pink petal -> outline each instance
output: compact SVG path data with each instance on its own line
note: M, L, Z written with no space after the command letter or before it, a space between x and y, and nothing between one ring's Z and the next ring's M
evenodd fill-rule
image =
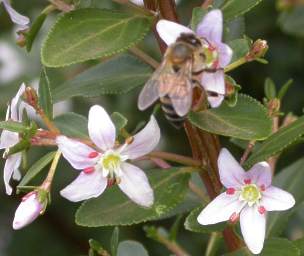
M116 134L115 126L114 125L106 111L105 112L104 108L98 105L94 105L94 106L90 108L88 120L88 128L90 137L95 144L101 149L104 151L113 148L115 142Z
M217 45L216 46L219 52L219 66L222 68L224 68L230 63L233 53L232 49L226 44L222 43L217 43Z
M229 220L231 216L235 213L238 214L241 210L242 209L244 204L240 201L238 196L236 195L228 195L227 193L223 193L219 195L208 204L202 211L199 215L197 219L198 222L202 225L207 225L214 224L225 221Z
M204 72L202 76L201 83L205 90L208 91L217 93L223 95L225 94L225 87L224 72L223 70L219 70L215 72Z
M240 221L241 231L245 242L250 251L254 254L258 254L262 251L265 237L266 223L266 214L260 214L258 211L257 206L252 206L254 207L245 207L241 212L240 217Z
M82 143L75 140L70 139L64 136L59 136L56 138L56 142L65 159L73 166L73 168L80 170L90 167L94 166L97 160L93 158L89 158L89 154L92 152L96 151L96 150Z
M43 205L38 201L37 197L37 193L34 193L31 195L23 201L21 202L16 211L15 214L13 222L13 229L17 230L22 228L31 223L40 215L40 213L43 209Z
M226 188L238 188L242 186L245 177L245 173L243 169L240 165L230 153L227 149L223 148L220 153L219 155L218 162L219 173L221 182Z
M139 157L149 153L156 147L159 142L160 138L160 129L156 120L153 115L150 119L150 120L146 126L138 133L132 138L134 138L133 142L125 147L121 152L122 155L127 155L125 156L129 159L135 159Z
M263 196L261 200L260 204L264 206L267 211L280 211L289 209L294 206L295 202L293 195L279 188L272 186L270 186L263 192Z
M214 96L208 96L207 98L209 103L212 108L216 108L220 106L221 105L223 100L224 100L224 96L219 94L220 95Z
M121 167L122 171L121 181L118 185L121 190L133 201L138 204L144 207L151 207L154 202L154 196L153 191L150 185L147 177L145 173L139 168L133 165L123 162Z
M203 20L198 24L197 29L197 34L201 37L205 38L212 43L213 42L221 42L222 38L223 22L222 12L219 10L212 10L204 16Z
M166 20L162 19L164 20L159 20L156 26L157 31L162 40L168 45L170 45L176 42L177 39L182 33L193 34L195 33L190 29L184 26L174 22Z
M3 130L1 134L0 141L0 149L7 149L13 146L19 142L19 134L15 132L12 132L7 130Z
M247 172L246 173L246 179L250 179L252 183L256 184L256 185L260 186L264 185L266 188L271 185L272 179L272 174L271 169L268 163L266 162L260 162L256 164Z
M86 200L91 198L95 198L99 196L103 193L107 186L107 178L103 177L102 172L100 171L95 170L95 171L89 174L82 172L79 175L75 180L62 190L60 192L61 196L73 202L76 202Z
M30 22L29 18L20 14L15 10L12 7L7 0L3 0L2 3L3 1L4 6L12 21L16 24L20 26L22 26L23 29L26 29L28 26Z
M21 106L20 104L22 99L21 98L24 92L26 87L24 83L23 82L19 89L17 93L13 99L12 99L10 108L11 112L11 119L15 121L22 121L20 107L24 108L24 105Z
M7 159L5 163L4 170L4 174L3 172L4 177L4 181L6 192L6 194L11 195L12 193L12 188L9 183L15 171L17 171L21 163L22 157L22 153L15 153L17 154L10 155Z

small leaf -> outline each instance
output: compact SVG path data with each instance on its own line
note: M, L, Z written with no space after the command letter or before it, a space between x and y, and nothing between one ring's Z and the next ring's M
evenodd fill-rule
M192 170L188 168L172 168L164 170L160 169L156 170L150 170L148 173L148 177L154 192L155 200L154 205L150 208L144 208L135 204L122 193L117 186L112 187L106 190L100 197L84 202L76 212L76 221L77 225L93 227L124 225L129 225L161 218L162 216L166 214L174 208L183 200L188 188L188 182L190 176L188 172Z
M42 157L30 167L30 168L26 173L22 180L21 181L18 186L24 186L26 185L36 176L52 161L56 153L56 151L52 151L54 152L50 152Z
M89 60L113 55L126 50L141 41L148 32L151 25L152 19L148 17L104 9L79 9L67 13L60 17L48 35L42 47L41 56L42 63L48 67L60 67Z
M70 112L57 116L54 120L55 125L56 125L63 134L70 137L81 138L87 139L88 137L88 122L87 118L81 115L71 112Z
M35 20L31 26L29 31L26 34L26 48L27 52L30 52L34 41L36 39L37 35L39 32L47 16L47 14L45 13L41 13Z
M129 240L127 240L122 242L121 242L118 247L117 256L149 256L148 252L147 251L144 247L143 245L138 242Z
M268 137L271 132L272 123L270 118L268 117L267 110L262 104L250 97L239 93L239 95L237 103L235 107L230 107L224 102L220 107L199 112L191 112L188 117L191 123L201 129L213 133L225 136L233 137L246 140L262 140Z
M279 17L278 22L281 28L285 33L297 36L304 37L304 18L303 14L304 10L304 6L299 6L286 11L281 13Z
M120 130L126 126L128 121L123 115L117 112L113 112L111 115L111 119L113 122L116 128L117 132L117 134L118 134Z
M245 34L245 21L244 17L237 17L237 18L224 23L224 29L223 34L224 32L223 38L224 36L224 41L227 42L237 39L243 38Z
M304 133L304 115L289 125L280 129L261 144L258 148L248 159L245 163L245 168L248 168L254 164L258 162L266 160L270 157L275 155L279 153L288 147L294 144L294 142L298 140Z
M223 4L221 8L223 12L225 21L233 19L244 14L249 11L254 7L259 4L262 0L226 0L224 4Z
M267 233L267 237L274 236L279 236L284 230L284 229L288 223L288 220L301 204L303 205L304 197L303 183L304 175L303 169L304 163L304 158L302 158L297 161L289 166L285 168L276 175L272 184L291 193L295 197L296 203L295 207L284 212L271 212L269 213Z
M228 44L231 48L233 50L233 54L232 58L231 63L245 56L249 52L250 48L250 44L249 40L245 39L236 39L234 40L229 42Z
M111 255L113 256L117 256L117 252L119 239L119 228L117 227L115 227L112 234L111 241Z
M39 85L39 89L38 93L39 99L39 104L40 106L44 111L48 118L52 120L53 118L53 103L52 99L50 82L46 71L45 67L43 67L41 73Z
M202 225L198 223L197 218L200 213L204 207L202 207L200 206L191 211L190 213L187 217L184 224L185 229L194 232L201 233L205 233L218 232L223 231L226 226L226 223L224 222L218 224L210 225Z
M95 97L106 94L119 94L126 93L135 88L144 84L152 74L152 68L146 64L143 63L133 56L131 55L126 54L118 56L95 66L81 73L71 80L55 88L53 92L54 101L56 102L77 96L88 97Z
M278 99L282 100L285 95L292 84L293 83L293 79L289 79L281 88L279 91L278 95Z
M207 11L207 10L201 7L195 7L194 9L193 7L192 15L191 24L190 26L193 31L196 31L198 25L202 20L205 15L206 15Z
M268 100L274 99L276 96L276 87L273 80L270 78L266 78L264 85L264 90L265 96L266 96Z
M0 124L0 129L7 130L12 132L23 133L27 131L28 129L29 128L22 123L9 120L7 121L1 121Z

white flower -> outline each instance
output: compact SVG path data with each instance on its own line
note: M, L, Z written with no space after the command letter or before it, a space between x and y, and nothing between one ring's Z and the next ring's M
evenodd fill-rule
M11 177L17 180L21 179L21 175L19 169L18 169L21 163L22 153L18 152L7 157L4 168L4 181L7 195L11 195L12 189L9 183ZM8 106L6 114L6 120L11 120L19 122L23 121L22 120L22 114L26 104L20 99L26 88L24 82L19 89L16 95L12 100L10 105ZM0 141L0 149L4 149L7 150L11 147L17 144L20 140L18 133L5 130L3 130L1 134Z
M129 1L135 4L140 6L144 6L144 1L142 0L131 0ZM180 1L181 0L176 0L174 1L178 4Z
M134 135L132 143L119 146L115 145L116 134L115 127L106 111L101 106L95 105L89 110L88 124L89 136L98 148L97 150L82 143L68 138L64 136L59 136L56 141L63 155L75 169L83 170L77 178L69 185L61 191L61 195L71 201L76 202L99 196L106 189L108 182L116 182L121 190L132 200L136 203L145 207L149 207L153 204L154 198L153 191L145 174L142 170L135 166L126 162L127 159L135 159L152 151L158 143L160 138L160 131L157 122L152 115L148 124L138 133Z
M22 228L31 223L43 212L44 208L45 208L43 203L39 202L38 198L38 194L35 190L35 192L31 192L25 196L23 197L22 201L16 210L13 222L13 229L17 230Z
M227 190L218 196L204 208L198 217L198 222L203 225L213 224L229 220L236 221L240 215L240 222L241 230L245 243L252 253L259 254L262 250L265 236L266 222L266 215L267 211L279 211L286 210L294 206L295 202L293 196L289 193L271 185L272 177L272 172L267 162L261 162L256 164L246 173L236 160L232 156L227 149L222 149L219 156L218 161L219 173L221 182Z
M23 30L28 28L29 27L30 19L27 17L20 14L14 9L13 9L8 0L0 0L0 4L2 2L6 10L9 15L11 20Z
M209 70L202 73L201 83L205 90L209 93L208 100L211 107L218 107L222 102L224 98L225 92L224 67L228 65L232 57L232 50L228 45L222 42L223 24L223 18L221 10L212 10L204 16L202 20L197 26L196 33L187 27L167 20L161 20L158 22L156 27L159 34L163 41L168 45L175 43L179 36L183 33L189 34L190 33L194 34L203 40L204 44L203 46L206 54L206 64Z

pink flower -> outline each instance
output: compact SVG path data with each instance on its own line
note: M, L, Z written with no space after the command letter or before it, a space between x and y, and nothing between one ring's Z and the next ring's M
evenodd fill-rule
M157 31L164 42L168 45L175 43L182 33L189 34L194 34L202 39L206 57L206 65L209 70L202 73L201 83L205 90L209 93L208 100L211 107L218 107L224 99L225 91L224 67L228 65L232 57L232 50L228 45L222 42L223 24L223 18L221 10L212 10L204 16L202 20L197 27L196 33L187 27L167 20L160 20L157 24Z
M20 14L14 9L13 9L8 0L0 0L0 4L2 2L4 6L12 21L13 22L20 27L21 30L27 29L29 26L30 21L29 18Z
M108 181L117 183L120 189L132 200L136 203L145 207L149 207L153 204L154 198L153 191L145 174L141 169L125 161L128 159L135 159L144 155L152 151L158 143L160 138L160 131L157 122L152 115L148 124L138 133L134 135L132 143L119 146L115 145L116 135L115 126L106 112L101 106L95 105L89 110L88 124L89 136L98 148L97 150L82 143L60 135L57 139L57 144L63 155L74 168L82 171L76 179L69 185L61 191L61 195L71 201L76 202L100 196L107 187Z
M219 172L221 182L227 190L218 196L205 207L198 217L198 222L203 225L213 224L229 220L234 221L240 217L240 222L241 230L245 243L252 253L259 254L262 250L265 236L266 222L266 215L267 211L279 211L286 210L294 206L295 202L293 196L289 193L271 185L272 177L272 173L268 163L262 162L255 164L249 171L245 172L238 162L232 156L227 149L222 149L219 156L218 161Z
M25 196L23 197L22 201L16 210L13 222L13 229L17 230L22 228L28 225L34 221L43 211L45 207L43 203L41 203L38 199L38 192L34 191L36 192L31 192Z
M18 169L21 163L22 156L21 152L13 154L7 157L4 168L4 181L7 195L11 195L12 189L9 183L11 177L17 180L21 179L21 175L19 169ZM22 114L26 104L20 99L25 90L25 84L22 84L16 95L12 100L10 105L8 106L6 116L6 120L11 120L19 122L23 121L22 120ZM0 149L4 149L7 150L11 147L17 144L20 140L18 133L5 130L3 130L1 134L0 141Z

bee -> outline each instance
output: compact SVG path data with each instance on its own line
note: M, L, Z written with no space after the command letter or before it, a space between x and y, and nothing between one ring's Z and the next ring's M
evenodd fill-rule
M138 103L139 110L144 110L154 103L160 97L161 106L167 120L176 128L181 128L187 115L190 110L192 103L192 93L195 83L200 83L192 77L198 75L204 71L211 72L215 72L216 70L206 64L206 44L208 47L208 42L195 36L194 34L188 33L182 33L175 43L169 46L166 51L162 63L155 71L151 78L146 83L139 96Z

